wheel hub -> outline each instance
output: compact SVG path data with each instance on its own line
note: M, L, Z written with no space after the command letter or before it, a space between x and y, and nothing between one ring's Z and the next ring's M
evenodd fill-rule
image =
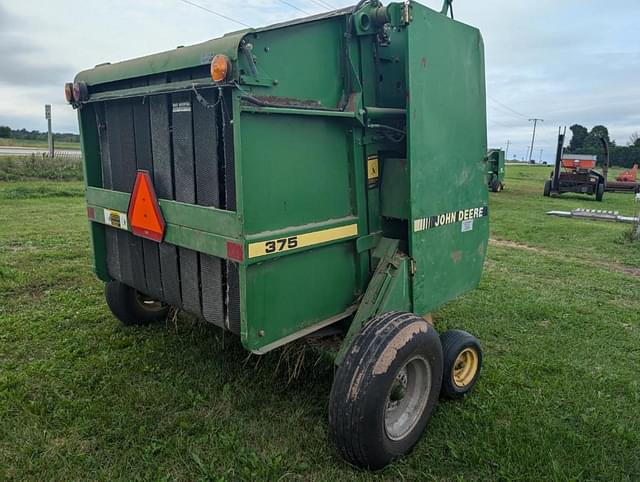
M427 402L431 387L432 379L430 366L422 356L417 356L408 361L398 372L388 392L384 417L385 429L389 438L393 440L399 440L405 437L413 429L420 419Z
M139 292L136 292L136 299L140 306L146 310L151 311L160 311L165 308L165 304L159 301L153 299Z
M478 369L478 356L474 349L467 348L458 355L454 364L453 375L453 380L456 386L463 388L469 385L475 377Z

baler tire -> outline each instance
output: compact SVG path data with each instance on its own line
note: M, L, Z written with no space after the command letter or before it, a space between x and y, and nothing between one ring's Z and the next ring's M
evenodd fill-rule
M105 284L105 296L107 304L112 314L124 324L129 326L144 325L165 320L169 310L169 306L150 299L133 288L118 281L114 280Z
M437 404L442 378L443 361L440 340L437 331L423 319L411 313L392 312L378 316L365 326L355 339L342 363L337 369L330 396L329 411L329 426L330 436L341 456L349 463L360 468L375 470L383 468L394 459L410 452L420 438Z
M605 186L604 183L599 183L596 189L596 195L595 197L597 202L602 202L603 200L605 190Z
M442 344L444 364L441 396L450 399L461 399L473 389L481 373L483 358L482 350L478 339L472 335L462 330L449 330L441 334L440 339ZM469 364L461 368L457 366L461 363Z
M497 193L501 191L501 184L499 180L497 179L493 179L491 183L491 188L492 192Z
M551 184L552 186L551 180L546 180L544 186L544 197L550 197L551 191Z

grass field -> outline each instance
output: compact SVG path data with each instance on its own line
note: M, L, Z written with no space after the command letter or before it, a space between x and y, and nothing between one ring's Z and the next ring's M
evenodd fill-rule
M20 156L12 155L4 156L0 155L0 181L15 181L36 180L41 179L48 180L63 181L82 180L83 172L81 157L68 155L58 156L51 158L40 155Z
M545 210L581 207L616 210L629 215L640 207L629 194L606 194L604 204L579 196L551 199L542 197L543 180L549 168L509 167L506 191L491 195L492 242L481 287L434 314L438 328L462 327L479 336L485 351L485 371L474 393L462 402L441 402L428 429L412 455L375 474L356 471L339 460L327 438L327 402L333 374L332 364L313 350L306 353L302 376L291 382L279 352L262 358L248 357L235 338L184 316L163 325L125 329L110 315L103 300L102 287L92 274L81 182L0 182L0 475L0 480L138 480L607 480L640 480L640 243L631 243L629 226L547 217Z
M5 138L0 138L0 146L30 147L43 148L48 148L48 141L44 140L21 139ZM76 142L69 142L55 141L55 149L80 149L80 144Z

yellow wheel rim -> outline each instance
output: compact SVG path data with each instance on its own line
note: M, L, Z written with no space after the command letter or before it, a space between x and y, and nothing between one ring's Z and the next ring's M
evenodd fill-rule
M454 364L453 375L453 380L456 386L463 388L469 385L475 377L478 369L478 353L472 348L465 348L458 356Z

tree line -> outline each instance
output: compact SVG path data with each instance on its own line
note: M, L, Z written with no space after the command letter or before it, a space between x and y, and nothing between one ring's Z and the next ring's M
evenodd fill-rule
M570 143L564 152L578 154L596 155L598 158L598 164L603 166L604 158L604 153L600 138L604 138L609 143L610 161L611 165L628 168L633 166L633 164L640 164L640 136L637 132L633 134L625 146L618 146L615 142L610 140L608 129L606 126L600 125L595 126L590 130L580 124L575 124L570 127L573 136Z
M19 129L19 130L12 129L8 126L0 126L0 138L24 139L29 140L41 140L46 141L48 137L47 133L36 130ZM53 136L55 141L64 142L79 142L79 135L71 133L54 133Z

